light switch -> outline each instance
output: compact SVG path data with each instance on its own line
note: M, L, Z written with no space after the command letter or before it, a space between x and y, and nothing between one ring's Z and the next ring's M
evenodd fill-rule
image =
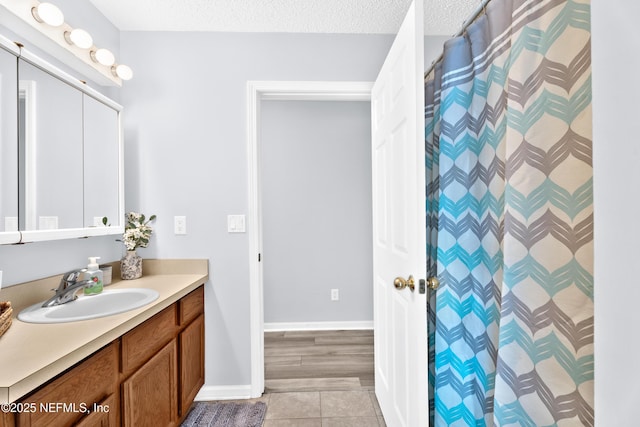
M186 216L174 216L174 231L175 235L185 235L187 234L186 227Z
M243 233L246 231L245 222L245 215L228 215L228 233Z

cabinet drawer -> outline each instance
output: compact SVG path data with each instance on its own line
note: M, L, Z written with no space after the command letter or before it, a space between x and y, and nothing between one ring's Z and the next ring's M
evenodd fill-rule
M36 403L36 411L32 413L20 413L17 418L18 426L65 426L74 424L79 418L85 415L84 411L93 409L93 403L100 402L117 388L118 372L118 348L117 343L112 343L77 365L28 397L22 400L23 403Z
M176 317L176 305L173 304L124 335L122 337L122 372L125 377L128 376L148 360L172 339L176 336L177 332Z
M184 326L204 312L204 286L200 286L200 287L188 294L179 301L180 326Z

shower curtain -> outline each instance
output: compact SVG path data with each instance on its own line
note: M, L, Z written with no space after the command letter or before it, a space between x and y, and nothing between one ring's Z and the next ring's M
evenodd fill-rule
M445 43L443 58L425 86L427 205L429 274L439 276L440 288L429 296L431 414L433 426L499 425L542 426L567 425L593 426L593 227L590 40L590 0L492 0L482 17L468 27L464 34Z

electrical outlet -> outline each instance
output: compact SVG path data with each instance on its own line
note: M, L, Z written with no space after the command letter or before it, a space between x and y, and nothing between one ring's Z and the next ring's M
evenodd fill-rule
M331 300L334 301L338 301L339 299L339 289L331 289Z
M186 216L174 216L174 234L177 235L185 235L187 234L186 227Z

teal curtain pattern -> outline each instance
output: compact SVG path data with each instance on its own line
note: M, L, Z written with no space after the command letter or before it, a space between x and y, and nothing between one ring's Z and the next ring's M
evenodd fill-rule
M426 166L429 273L438 275L441 287L429 297L430 348L433 426L520 426L593 425L593 224L590 33L590 0L492 0L481 18L468 27L464 34L445 43L443 59L425 86Z
M439 202L439 162L440 102L441 64L437 64L434 68L434 78L425 83L425 138L426 196L427 264L427 277L437 277L438 224ZM428 344L429 406L430 422L433 426L434 408L435 359L436 297L436 291L428 290L427 316L428 320Z

